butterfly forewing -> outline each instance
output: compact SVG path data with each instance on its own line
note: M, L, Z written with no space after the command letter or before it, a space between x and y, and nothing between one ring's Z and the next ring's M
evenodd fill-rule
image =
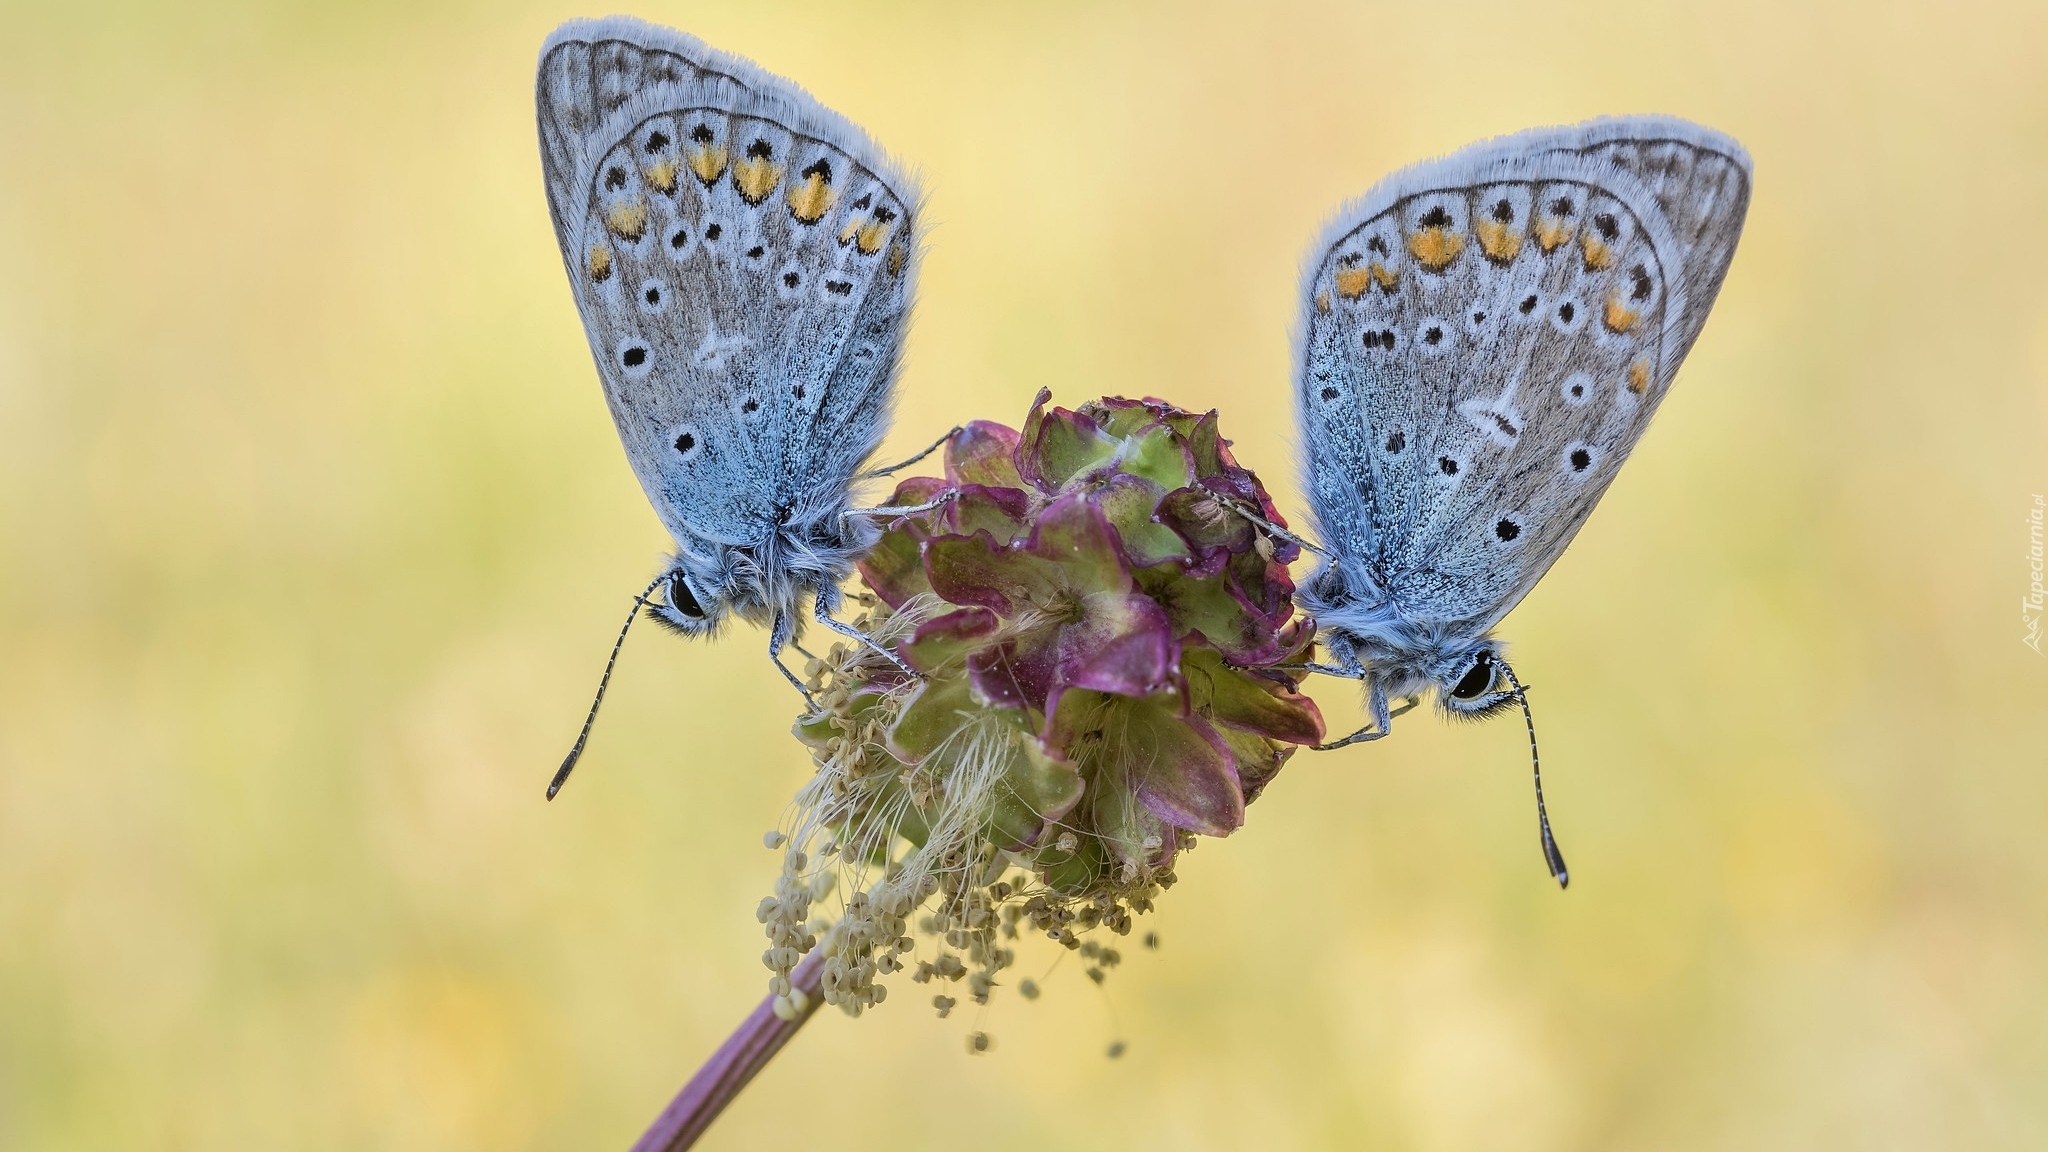
M557 234L613 414L629 458L658 513L680 542L751 544L790 518L844 507L851 478L882 436L914 273L914 189L867 137L793 86L677 33L621 19L564 27L544 47L537 87L544 167Z
M1340 216L1308 267L1297 398L1309 447L1310 493L1327 543L1406 616L1484 629L1511 608L1563 550L1644 430L1710 305L1733 249L1747 199L1747 160L1733 143L1678 121L1640 119L1507 137L1395 174Z
M1697 337L1712 306L1739 239L1750 198L1750 158L1733 141L1682 122L1649 118L1598 122L1588 126L1571 151L1628 173L1655 198L1656 206L1681 250L1686 307L1676 323L1676 355L1682 357Z

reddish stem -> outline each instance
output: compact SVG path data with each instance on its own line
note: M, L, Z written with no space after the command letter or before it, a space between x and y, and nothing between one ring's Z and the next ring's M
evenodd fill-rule
M805 994L805 1007L791 1020L784 1020L773 1012L773 997L764 1000L692 1077L633 1146L633 1152L678 1152L690 1148L722 1111L823 1004L819 983L824 949L814 949L791 973L792 986Z

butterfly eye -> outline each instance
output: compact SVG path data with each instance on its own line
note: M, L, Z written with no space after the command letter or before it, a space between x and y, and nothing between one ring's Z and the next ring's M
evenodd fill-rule
M670 606L686 617L700 620L705 618L706 614L699 601L689 587L683 574L679 571L672 574L669 581L667 594Z
M1453 688L1451 694L1455 699L1472 700L1481 696L1492 686L1494 679L1493 662L1489 652L1481 651L1473 664Z

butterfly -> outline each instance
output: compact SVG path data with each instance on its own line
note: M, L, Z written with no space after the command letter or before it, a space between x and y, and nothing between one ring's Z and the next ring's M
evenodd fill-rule
M1307 493L1323 556L1298 597L1316 620L1330 660L1313 670L1364 681L1372 724L1326 748L1379 738L1430 689L1448 715L1487 716L1521 704L1536 751L1525 691L1492 631L1565 549L1639 440L1704 324L1734 254L1751 194L1751 160L1732 138L1673 117L1629 117L1518 132L1395 172L1341 210L1309 254L1294 355ZM1536 780L1542 850L1556 880L1569 882L1542 804L1540 768Z
M535 100L549 213L611 413L633 471L676 547L662 571L635 601L626 626L643 607L669 628L692 637L712 633L731 615L769 626L771 660L800 692L805 686L779 661L808 598L820 624L867 643L860 631L835 619L840 583L880 534L873 517L920 510L852 508L855 484L909 465L862 471L886 431L918 259L917 184L862 131L788 81L680 32L623 17L565 23L546 39L539 58ZM548 791L553 797L581 753L626 632L622 629L582 733Z

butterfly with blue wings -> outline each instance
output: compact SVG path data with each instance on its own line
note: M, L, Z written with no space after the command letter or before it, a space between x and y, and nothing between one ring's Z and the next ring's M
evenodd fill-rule
M920 509L853 509L854 485L905 466L862 471L886 430L918 257L917 186L867 135L791 83L679 32L623 17L565 23L542 47L536 84L540 144L550 216L612 415L634 472L677 549L632 607L689 636L709 635L732 615L769 626L771 660L801 692L805 687L780 661L808 598L821 625L865 643L869 638L834 617L841 583L879 534L873 518ZM547 791L554 796L582 753L626 631L622 629L582 732Z
M1341 211L1310 254L1295 352L1297 407L1306 459L1306 485L1323 557L1298 598L1317 621L1330 661L1313 670L1364 681L1372 724L1325 747L1378 738L1430 688L1449 715L1487 716L1528 702L1493 630L1565 549L1640 438L1702 327L1734 253L1751 193L1751 163L1744 149L1726 136L1672 117L1603 119L1505 136L1394 173ZM1536 780L1542 851L1557 881L1569 881L1542 805L1540 769Z

